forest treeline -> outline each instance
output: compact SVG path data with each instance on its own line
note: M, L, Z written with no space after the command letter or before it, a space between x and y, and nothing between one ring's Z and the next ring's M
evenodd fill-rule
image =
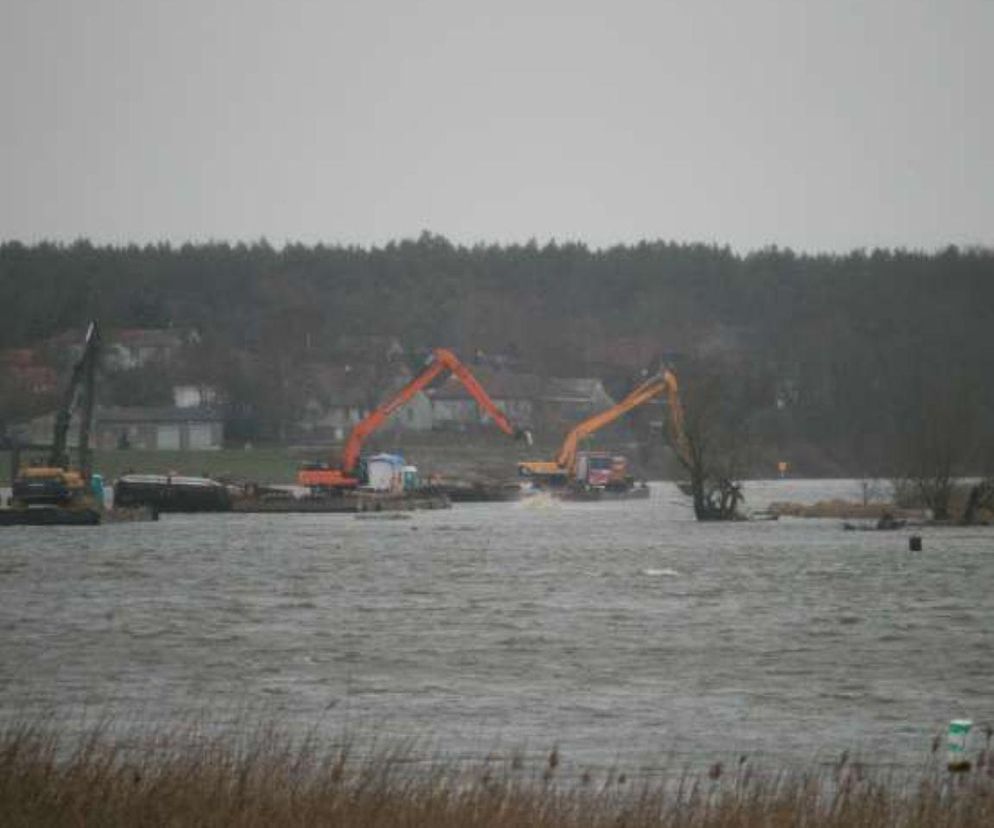
M413 350L443 345L469 352L511 353L536 373L599 376L617 389L658 356L718 361L749 389L743 403L761 438L772 443L813 445L853 474L857 465L883 464L897 433L913 439L947 440L953 422L957 439L971 444L958 453L971 464L987 453L994 416L994 344L994 250L949 248L935 253L884 250L856 251L842 255L806 255L775 247L742 255L714 245L649 242L596 250L570 243L460 246L428 234L376 248L223 243L105 247L86 243L0 244L0 348L26 346L97 317L105 327L196 328L206 350L254 354L271 376L258 378L259 394L271 383L272 368L329 353L344 335L391 334Z

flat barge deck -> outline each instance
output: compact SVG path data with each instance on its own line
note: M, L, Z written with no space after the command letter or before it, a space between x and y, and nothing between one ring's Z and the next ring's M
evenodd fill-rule
M141 522L158 520L158 511L148 507L121 508L100 510L94 509L68 509L56 507L33 507L24 509L10 508L0 508L0 527L5 526L95 526L108 523Z
M55 507L34 507L25 509L7 508L0 509L0 526L94 526L101 524L101 514L95 509L62 509Z
M355 513L449 509L452 503L444 493L407 493L394 495L374 492L354 492L338 496L320 497L274 497L242 498L233 500L230 511L238 513Z

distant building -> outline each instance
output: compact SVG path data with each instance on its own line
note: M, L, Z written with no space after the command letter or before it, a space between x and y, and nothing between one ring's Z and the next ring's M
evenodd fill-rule
M498 408L518 427L533 427L536 417L536 401L540 398L544 381L536 375L495 369L484 365L473 365L472 372ZM454 429L459 430L488 423L490 418L477 404L472 396L457 378L451 377L440 386L429 391L433 424L436 429Z
M218 390L213 386L198 384L182 384L173 386L172 390L173 394L174 406L181 409L210 407L218 404L220 397Z
M7 379L13 386L31 394L45 394L54 392L58 385L58 376L54 369L43 361L34 349L21 348L0 351L0 376Z
M129 448L152 450L215 450L223 447L224 431L224 420L221 413L207 408L145 407L115 407L98 409L94 431L94 445L100 449Z
M150 366L160 366L172 364L185 346L198 343L200 339L199 333L193 328L125 328L125 329L102 329L101 364L104 370L113 371L128 370ZM84 348L86 328L66 329L41 343L37 347L53 365L65 367L79 359Z
M542 427L560 430L612 405L614 401L604 388L600 380L595 378L545 378L532 374L495 369L484 365L473 365L473 373L495 403L516 426L527 428ZM428 392L431 401L433 421L437 429L463 429L488 422L489 418L479 407L464 386L455 378L449 378L443 385Z
M550 378L545 385L541 398L546 423L555 423L574 424L600 411L607 409L615 404L615 400L608 394L600 380L595 378Z
M190 331L174 329L124 329L108 333L103 346L102 362L110 370L125 370L154 365L166 365L172 362L184 345L197 339L196 333Z
M94 424L91 435L91 446L102 449L189 450L215 450L223 447L224 421L220 412L201 408L149 407L98 407L94 415ZM52 439L55 417L54 412L36 418L12 431L20 441L48 445ZM79 419L78 410L72 418L68 434L68 444L75 447L78 442Z
M305 412L298 425L301 438L324 441L329 440L340 441L346 438L353 427L378 406L386 402L413 377L401 361L386 365L365 363L346 364L312 363L304 370L306 390ZM418 393L389 419L383 428L422 431L432 428L431 405L423 393Z

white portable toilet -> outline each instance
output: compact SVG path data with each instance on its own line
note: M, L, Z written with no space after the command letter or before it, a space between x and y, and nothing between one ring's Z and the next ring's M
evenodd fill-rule
M397 492L403 490L403 472L404 462L402 458L397 455L385 454L376 454L366 460L367 480L367 487L373 491L386 492Z

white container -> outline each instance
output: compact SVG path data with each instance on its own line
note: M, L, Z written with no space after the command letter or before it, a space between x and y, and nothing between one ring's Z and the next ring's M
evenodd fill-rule
M396 492L402 490L403 484L403 474L402 470L404 465L402 458L395 455L383 454L371 456L367 461L367 485L370 490L382 492Z

